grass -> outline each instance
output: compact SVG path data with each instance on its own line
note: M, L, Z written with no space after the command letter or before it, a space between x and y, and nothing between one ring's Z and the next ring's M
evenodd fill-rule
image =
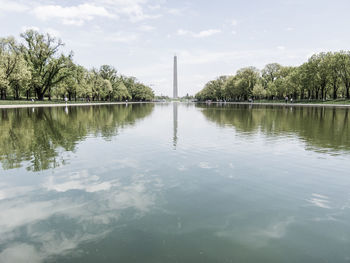
M11 99L13 100L0 100L0 105L16 105L31 104L35 105L36 104L64 104L66 103L62 100L57 100L57 99L49 101L50 100L45 100L41 101L35 100L34 102L25 100L24 99L20 100L15 100ZM339 99L335 100L328 100L324 101L320 100L295 100L294 99L293 104L349 104L350 106L350 100L342 99ZM74 100L66 102L69 104L81 104L90 103L88 104L97 103L108 103L108 101L92 101L88 102L84 101L75 101ZM285 103L285 100L254 100L255 103ZM188 101L186 100L179 100L182 101ZM290 101L287 103L290 104Z
M50 100L52 101L46 100L41 101L37 100L33 101L35 102L24 100L0 100L0 105L15 105L32 104L32 105L39 104L65 104L65 101L59 100ZM66 102L69 104L83 104L90 103L88 104L95 103L104 103L104 102L108 103L108 101L93 101L88 102L84 101L72 101L74 100Z
M293 104L350 104L350 100L342 99L338 99L336 100L328 100L324 101L320 100L293 100ZM255 103L285 103L285 100L254 100ZM292 103L289 100L288 104Z

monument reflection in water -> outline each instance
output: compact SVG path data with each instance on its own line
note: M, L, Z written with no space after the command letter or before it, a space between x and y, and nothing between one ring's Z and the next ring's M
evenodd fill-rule
M349 258L350 236L350 130L348 109L301 107L252 106L215 104L209 105L173 103L169 104L155 104L82 107L27 109L0 110L0 262L261 262L347 262Z
M178 139L177 135L178 123L178 102L173 102L173 145L176 150L177 141Z

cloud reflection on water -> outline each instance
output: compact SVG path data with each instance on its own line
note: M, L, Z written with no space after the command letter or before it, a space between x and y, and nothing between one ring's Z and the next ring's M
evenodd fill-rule
M264 222L256 222L256 224L252 224L250 219L247 223L241 222L238 227L229 224L225 226L220 230L216 232L217 236L223 237L238 243L242 243L248 246L253 246L257 248L264 247L269 245L271 241L284 238L287 235L288 229L295 221L294 217L289 216L283 219L271 221L264 224Z
M7 187L7 192L12 194L6 195L6 200L0 201L0 247L2 251L0 255L0 262L44 262L47 258L57 255L61 256L71 252L84 242L89 242L103 238L114 229L124 225L125 215L121 222L121 211L129 211L128 216L130 220L144 216L155 206L156 198L156 189L150 190L150 184L152 188L163 186L157 177L146 177L136 172L130 177L128 181L119 179L104 179L85 170L80 172L74 172L67 175L59 174L42 178L41 187L24 187L27 191L24 197L16 197L13 193L18 192L18 187ZM28 241L23 243L23 239Z

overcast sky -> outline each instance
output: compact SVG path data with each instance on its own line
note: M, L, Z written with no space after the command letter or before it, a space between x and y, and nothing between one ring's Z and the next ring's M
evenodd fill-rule
M276 62L286 65L299 65L315 52L346 49L350 50L350 21L349 17L350 1L346 0L221 0L196 0L192 1L180 0L85 0L77 1L60 0L32 1L0 0L0 37L12 35L18 37L20 33L29 28L34 28L42 32L48 32L62 39L67 52L73 49L75 62L89 68L107 64L113 65L122 74L134 76L154 89L157 95L172 95L172 66L174 53L178 54L179 88L179 95L194 94L201 89L206 82L220 75L233 74L241 67L254 66L260 69L267 63Z

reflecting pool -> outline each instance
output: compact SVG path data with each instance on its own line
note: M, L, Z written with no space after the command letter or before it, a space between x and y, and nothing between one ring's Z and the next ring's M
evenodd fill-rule
M348 108L304 107L215 104L208 105L179 103L159 104L128 104L128 105L11 109L0 109L0 262L213 262L350 262L350 117Z

